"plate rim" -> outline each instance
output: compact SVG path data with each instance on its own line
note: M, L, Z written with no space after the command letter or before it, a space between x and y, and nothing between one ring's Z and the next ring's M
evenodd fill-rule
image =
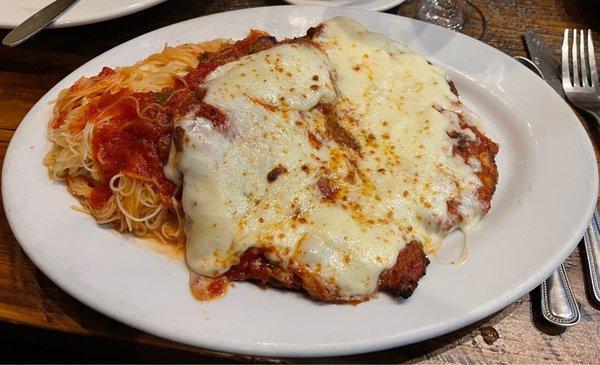
M396 6L403 4L407 0L372 0L373 4L361 4L357 5L349 4L338 4L332 3L327 6L326 1L320 0L284 0L289 4L303 6L317 6L340 7L347 7L355 9L373 11L385 11L390 9Z
M442 330L434 326L423 330L408 340L398 340L398 334L380 338L375 342L367 340L363 341L332 343L325 346L316 346L309 349L286 343L287 348L280 348L275 344L256 344L250 347L236 347L244 344L206 343L210 349L241 354L264 356L309 357L347 355L381 350L412 343L448 333L477 321L501 309L520 298L538 285L555 269L554 261L549 260L542 267L535 279L531 278L508 296L491 301L486 305L479 306L467 317L445 324ZM176 336L160 328L156 328L148 323L142 323L126 317L113 308L106 308L101 303L95 302L82 293L66 279L54 275L50 266L41 265L35 259L34 246L22 245L23 230L11 217L9 210L19 202L10 197L6 184L2 183L2 198L8 222L15 237L27 255L42 272L68 294L97 311L128 325L159 336L195 346L200 344L191 342L184 336ZM152 33L158 34L166 28L182 26L186 23L192 24L206 18L257 11L276 8L308 8L303 6L283 5L244 9L208 15L169 25L141 35L110 49L82 65L52 87L31 109L23 119L23 122L34 117L38 109L45 107L42 101L50 98L58 92L58 86L66 79L79 72L97 59L119 47L133 44L140 38L145 37ZM572 230L572 237L562 250L554 255L558 264L568 257L583 235L595 207L598 187L598 175L594 172L590 192L589 205L578 226ZM14 158L15 141L21 139L22 128L17 128L7 149L2 174L2 182L7 181L8 170ZM573 113L573 118L579 122L576 127L586 146L587 152L594 153L592 142L577 116ZM344 12L359 13L370 16L399 17L391 14L377 13L361 10L345 8ZM512 58L501 51L485 43L470 38L479 44L492 49L497 56L506 57L517 64ZM597 172L597 162L594 154L592 162L595 171ZM555 101L565 103L554 91ZM318 6L309 6L323 10L328 7ZM410 22L421 22L414 19L406 18ZM544 83L544 88L552 89Z

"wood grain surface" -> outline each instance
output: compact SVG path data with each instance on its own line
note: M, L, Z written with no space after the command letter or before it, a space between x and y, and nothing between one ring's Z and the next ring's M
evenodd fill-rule
M546 326L539 316L539 294L536 290L493 316L453 333L413 345L375 353L354 356L318 359L264 359L226 354L182 345L146 334L116 322L83 305L57 287L35 268L21 250L10 229L3 211L0 215L0 321L0 332L3 338L17 338L17 343L36 344L42 336L46 345L67 351L78 350L65 343L76 343L88 354L101 354L98 358L132 361L201 362L387 362L413 362L444 363L448 362L593 363L600 361L600 306L593 303L587 291L588 283L582 271L582 251L578 248L566 262L567 272L581 308L581 323L566 330ZM0 48L0 165L14 131L30 108L55 84L85 62L123 42L157 28L206 14L255 6L276 5L281 2L252 0L215 1L172 0L143 12L107 22L75 28L44 31L17 48ZM596 39L600 41L600 13L594 9L593 0L474 0L473 4L485 15L487 26L481 40L508 54L527 56L522 38L526 30L537 29L558 56L564 28L593 28ZM480 330L483 326L491 326L499 332L499 339L492 344L484 343ZM388 12L411 16L416 10L416 1L412 0ZM600 136L596 126L582 120L598 151ZM476 26L466 32L477 37ZM111 348L114 356L105 355L105 348ZM8 32L0 29L0 38ZM40 121L40 128L45 128L45 121ZM600 44L596 43L596 50L600 50Z

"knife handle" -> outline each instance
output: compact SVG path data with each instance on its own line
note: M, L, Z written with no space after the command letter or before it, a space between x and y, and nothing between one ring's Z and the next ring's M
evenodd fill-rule
M541 284L542 313L543 317L550 323L560 326L572 326L578 323L580 318L580 313L578 305L574 297L563 265L562 264Z
M584 237L584 246L588 265L588 271L593 295L596 301L600 303L600 226L600 222L598 212L595 211Z

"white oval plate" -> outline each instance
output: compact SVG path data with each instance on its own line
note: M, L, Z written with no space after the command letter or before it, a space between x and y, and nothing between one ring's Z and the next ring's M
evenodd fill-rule
M159 29L116 47L82 66L50 90L29 112L14 135L6 156L2 177L4 206L12 230L28 256L49 278L73 296L98 311L141 330L179 342L229 352L273 356L329 356L374 351L412 343L450 332L491 314L523 296L547 277L572 251L583 234L596 202L598 181L595 156L590 140L569 106L537 76L505 54L472 38L432 25L392 15L345 8L284 6L248 9L202 17ZM188 289L188 272L184 265L155 252L143 241L98 227L92 218L70 208L77 203L62 184L50 182L41 160L50 147L45 135L53 101L60 90L73 84L82 75L96 75L103 66L127 66L169 44L207 40L219 37L243 38L250 28L261 28L279 37L302 36L307 28L339 14L356 19L372 30L403 42L448 69L464 101L482 117L486 133L501 145L497 160L500 178L490 213L482 221L478 230L468 237L470 249L467 261L460 265L447 264L462 238L457 232L447 239L441 257L433 258L426 275L410 300L395 300L385 295L359 306L316 303L295 292L263 289L248 283L239 283L223 298L206 303L195 300Z
M357 9L375 11L384 11L392 8L397 5L401 4L407 0L284 0L288 3L298 5L318 5L335 7L336 6L342 6L351 7Z
M49 26L49 28L58 28L89 24L116 18L137 12L145 9L165 1L166 0L81 0ZM0 10L0 28L14 28L31 16L55 0L1 0Z

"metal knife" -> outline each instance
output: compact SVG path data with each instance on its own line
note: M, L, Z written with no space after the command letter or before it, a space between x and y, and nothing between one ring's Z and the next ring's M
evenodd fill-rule
M563 263L540 285L541 299L541 306L542 316L549 322L555 325L562 326L572 326L579 322L580 316L579 307L573 294ZM543 79L542 71L531 60L524 57L518 56L514 58L534 72Z
M561 73L560 65L553 56L551 51L537 32L533 31L527 31L524 36L531 60L539 69L542 74L543 79L564 99L566 100L566 96L563 89L560 77Z
M2 43L7 46L17 46L37 33L65 12L79 0L56 0L33 15L15 28L3 39Z
M567 102L560 78L561 72L558 63L554 58L550 50L541 37L535 31L525 33L525 40L532 60L540 69L544 77L550 86ZM586 253L588 271L593 295L596 301L600 303L600 220L598 211L595 210L593 217L584 236L584 246Z

